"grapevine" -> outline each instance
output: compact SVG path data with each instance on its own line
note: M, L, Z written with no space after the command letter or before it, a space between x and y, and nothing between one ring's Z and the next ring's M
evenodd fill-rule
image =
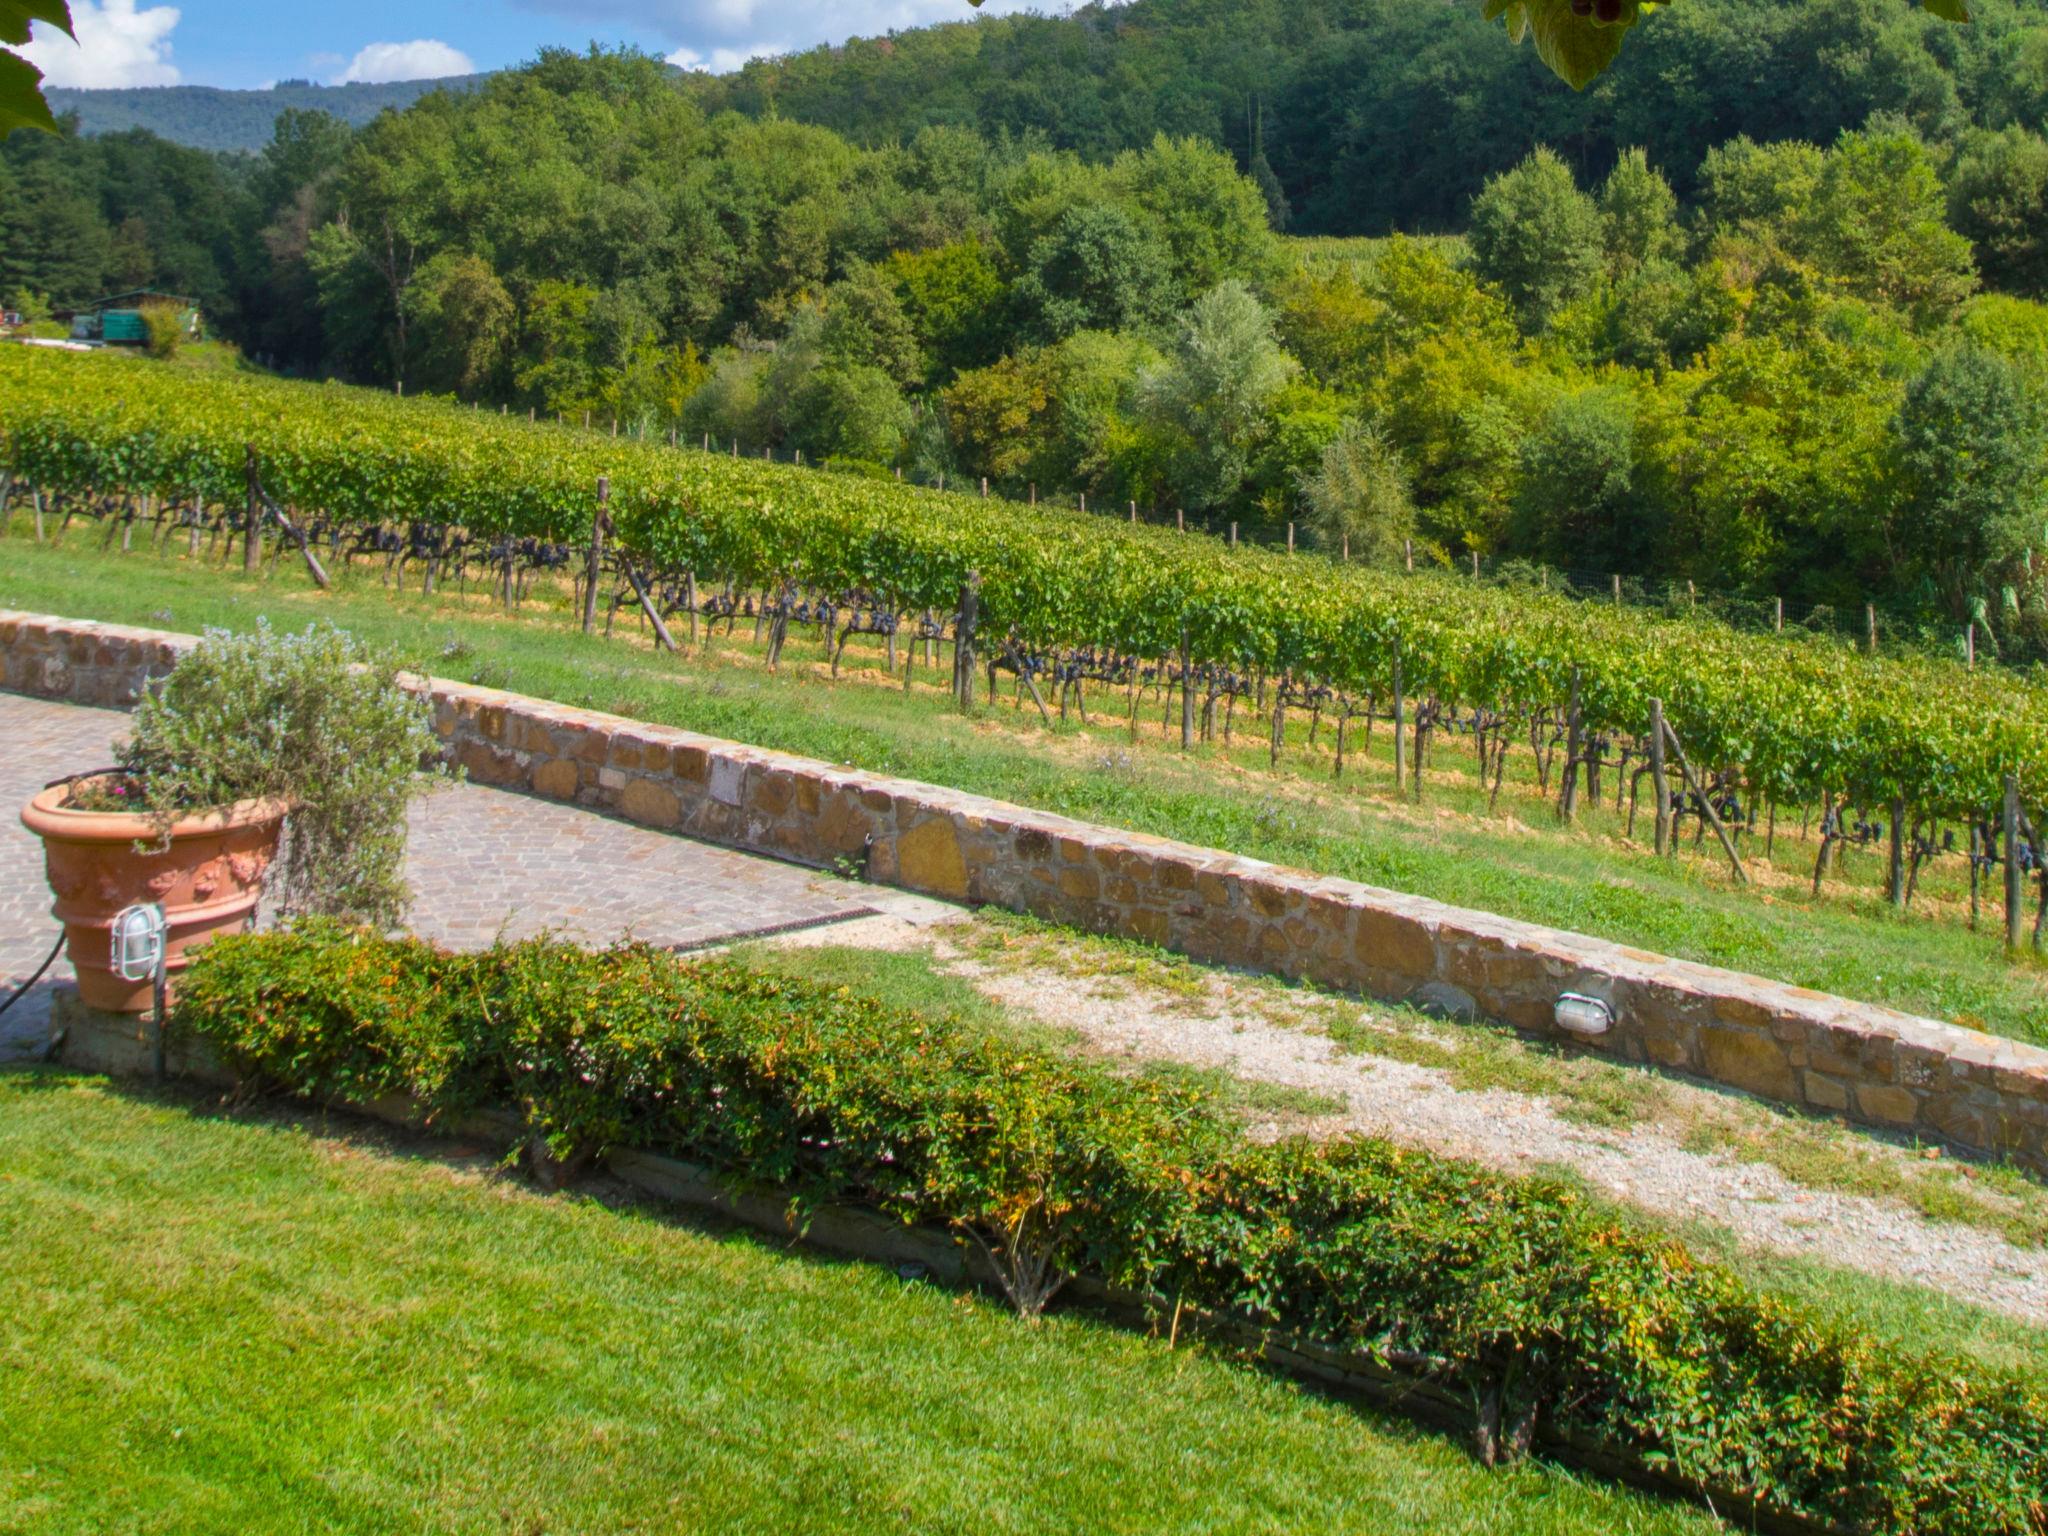
M457 569L562 570L590 538L599 476L609 478L610 539L664 609L732 620L749 592L778 593L787 618L830 626L839 609L857 632L927 644L977 576L985 664L1043 681L1062 707L1082 682L1193 684L1202 696L1202 734L1254 692L1348 725L1394 695L1397 660L1416 729L1468 730L1499 759L1522 726L1542 763L1575 706L1592 773L1604 753L1625 775L1655 698L1693 758L1751 799L1910 807L1914 818L1971 822L2017 777L2029 805L2048 787L2048 688L2028 676L1907 656L1871 658L1819 637L1743 635L1710 619L1666 616L1238 546L1205 535L587 433L334 385L172 373L135 359L0 349L0 474L49 494L145 496L189 522L243 502L248 451L262 464L265 489L335 547Z

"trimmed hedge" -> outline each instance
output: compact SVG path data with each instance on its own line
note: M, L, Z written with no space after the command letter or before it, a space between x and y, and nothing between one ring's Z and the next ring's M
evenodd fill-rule
M1482 1456L1517 1456L1544 1434L1566 1435L1697 1485L1740 1492L1767 1509L1865 1530L1941 1536L2037 1536L2048 1529L2048 1401L2023 1384L1944 1357L1898 1358L1812 1310L1768 1296L1674 1243L1619 1222L1558 1181L1513 1178L1373 1139L1255 1144L1202 1092L1136 1079L838 990L632 945L594 953L545 938L469 956L308 920L286 933L219 938L196 958L178 994L177 1025L205 1037L247 1082L334 1101L411 1094L436 1118L513 1103L562 1163L628 1147L679 1156L802 1202L859 1203L907 1222L945 1224L990 1255L1015 1305L1031 1313L1073 1273L1367 1354L1470 1400Z

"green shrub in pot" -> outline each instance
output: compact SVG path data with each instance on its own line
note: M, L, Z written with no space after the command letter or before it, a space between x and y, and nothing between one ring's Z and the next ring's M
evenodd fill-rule
M129 801L166 827L182 813L258 799L278 799L290 806L281 853L265 892L279 914L337 916L386 928L398 923L409 900L403 870L406 808L440 773L429 701L399 684L395 662L368 652L347 633L318 622L299 634L283 634L263 623L244 635L213 629L139 703L128 740L116 749Z

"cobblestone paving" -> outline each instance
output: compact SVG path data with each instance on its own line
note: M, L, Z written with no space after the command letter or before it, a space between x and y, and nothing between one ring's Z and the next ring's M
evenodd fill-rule
M35 792L56 777L109 764L113 741L126 730L125 714L0 693L0 1002L4 1002L42 961L56 939L56 925L49 913L51 895L44 879L41 845L20 823L19 810ZM37 987L0 1017L0 1060L40 1043L46 1032L52 987L71 978L71 968L61 955Z
M417 893L410 920L417 931L456 947L482 947L500 936L517 939L549 928L580 941L599 943L628 935L663 945L695 946L795 923L851 918L872 910L919 923L952 913L939 903L660 833L569 806L466 784L430 794L412 810L407 873ZM126 728L124 714L0 693L0 1001L35 970L55 938L39 843L19 824L18 807L53 777L107 764L112 743ZM50 991L72 973L61 957L40 985L0 1019L0 1057L37 1050L46 1036Z

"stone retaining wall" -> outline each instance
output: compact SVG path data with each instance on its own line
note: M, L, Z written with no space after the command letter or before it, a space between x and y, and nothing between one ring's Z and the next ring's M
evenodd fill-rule
M1565 1039L1553 1016L1561 993L1580 992L1607 1002L1614 1024L1590 1048L1978 1152L2010 1156L2048 1173L2048 1051L1943 1023L1577 935L1140 834L1103 828L985 798L479 687L425 679L446 753L477 782L573 802L709 841L821 865L852 859L875 881L946 899L987 904L1161 945L1203 961L1248 967L1464 1016L1498 1019L1532 1035ZM0 687L114 708L132 704L145 678L165 672L192 637L0 611Z

